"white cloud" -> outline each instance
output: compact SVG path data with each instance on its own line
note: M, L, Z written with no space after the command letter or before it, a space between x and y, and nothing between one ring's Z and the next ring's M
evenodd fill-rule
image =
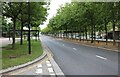
M42 29L46 27L49 22L50 17L51 18L57 13L57 9L59 9L61 7L59 6L68 2L71 2L71 0L51 0L50 9L48 12L49 16L48 14L47 21L42 25L40 25L41 30Z

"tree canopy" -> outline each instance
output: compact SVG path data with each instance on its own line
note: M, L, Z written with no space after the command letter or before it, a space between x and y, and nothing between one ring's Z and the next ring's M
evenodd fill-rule
M120 15L119 10L120 12L119 6L120 8L120 2L70 2L72 3L67 3L59 9L56 15L52 18L51 18L47 27L48 28L43 29L42 32L45 33L45 32L48 33L57 33L61 31L61 32L65 32L64 33L69 31L70 32L76 31L78 33L79 30L79 35L82 35L83 33L83 36L86 35L86 39L87 39L87 35L90 34L88 35L92 37L92 39L91 43L92 43L94 39L93 38L95 35L96 37L96 32L106 32L106 33L112 29L113 33L113 37L114 41L116 39L114 34L115 34L115 29L116 27L118 31L120 27L120 21L119 17ZM109 23L112 23L111 28L109 24ZM66 36L67 38L67 33Z
M24 26L28 27L28 3L26 2L5 2L3 3L2 4L2 10L3 8L2 12L3 16L7 18L11 18L11 19L13 22L13 29L12 27L13 33L12 35L13 39L13 49L15 45L15 37L16 31L16 27L19 27L20 30L20 27L22 32ZM30 24L31 28L33 27L37 27L41 24L46 20L48 7L44 7L44 5L48 5L48 3L46 2L30 2ZM21 21L21 26L20 24Z

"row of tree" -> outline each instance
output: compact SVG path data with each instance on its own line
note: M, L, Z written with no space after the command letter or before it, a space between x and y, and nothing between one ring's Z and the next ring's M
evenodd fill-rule
M60 33L65 33L67 38L68 33L70 32L71 34L75 32L79 33L79 35L82 35L86 37L85 39L87 40L88 35L91 35L91 44L96 39L92 38L96 36L96 32L105 32L107 34L109 30L111 30L112 28L113 33L113 37L114 43L112 44L115 44L115 38L116 40L115 32L116 28L118 30L120 30L120 2L70 2L72 3L67 3L59 9L57 13L54 17L50 19L48 26L44 29L43 28L42 33L55 33L53 34ZM106 36L106 43L107 41L108 40ZM81 37L78 38L81 40Z
M18 28L22 31L20 32L21 34L21 40L20 44L22 45L23 27L28 27L28 23L29 19L28 19L30 16L30 25L31 29L33 27L37 27L41 24L43 24L43 23L47 18L46 19L47 15L47 12L49 3L45 2L30 2L29 5L30 5L28 8L28 2L3 2L2 5L2 12L3 20L5 20L7 18L11 18L13 24L12 27L12 37L13 39L12 48L16 47L15 46L15 42L16 28ZM7 27L6 26L4 23L5 21L2 22L3 27ZM30 15L27 14L29 13ZM28 9L29 7L29 11Z

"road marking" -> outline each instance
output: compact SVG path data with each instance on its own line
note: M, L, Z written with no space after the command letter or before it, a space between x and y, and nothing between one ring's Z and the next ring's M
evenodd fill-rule
M50 73L53 72L53 68L48 68L48 70Z
M36 66L39 68L43 67L42 66L42 64L40 64Z
M108 59L101 56L97 55L95 56L101 59L106 60Z
M37 69L36 72L38 74L43 73L42 69Z
M47 64L50 64L50 61L46 61Z
M74 43L76 44L86 46L96 48L102 49L110 51L117 51L118 52L120 50L114 50L116 49L112 50L114 49L109 49L107 48L94 46L84 44Z
M49 67L53 66L51 64L47 64L48 68Z
M102 47L97 47L97 48L106 50L113 51L117 51L119 50L115 50Z
M63 46L65 46L64 43Z
M51 74L49 75L56 75L53 73Z
M74 48L72 49L76 50L78 49Z

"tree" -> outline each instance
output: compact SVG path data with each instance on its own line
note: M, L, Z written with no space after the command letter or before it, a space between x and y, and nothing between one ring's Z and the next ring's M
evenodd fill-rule
M31 26L32 27L36 27L36 28L46 20L47 13L47 9L49 8L43 6L47 4L45 2L41 2L35 3L37 2L31 2L30 5L30 11L31 9L30 14L30 20L31 24L30 22ZM19 16L19 18L18 18L21 22L21 39L20 44L22 44L22 36L23 30L23 26L27 24L28 19L26 18L28 17L27 10L28 6L27 8L27 4L28 3L24 2L21 8L22 8L21 13Z
M22 2L20 3L16 3L10 2L8 3L3 3L2 10L3 8L3 13L2 11L3 15L4 16L5 16L9 18L12 18L13 24L13 34L12 39L13 37L12 47L14 50L15 46L15 41L16 27L16 22L17 18L20 13L22 4Z
M120 12L119 8L120 6L119 2L106 2L108 3L100 2L93 3L89 2L70 2L72 3L67 3L59 9L58 10L57 14L51 19L48 25L51 26L47 28L52 28L51 31L51 32L53 31L55 33L61 31L63 31L65 34L67 38L68 32L71 32L71 36L72 36L74 31L75 33L79 31L80 39L80 41L82 36L84 37L82 38L83 40L85 35L86 39L87 40L89 35L90 39L92 44L95 39L96 41L96 32L102 33L105 32L107 36L109 30L110 32L111 28L112 30L110 22L111 24L112 22L113 30L113 38L115 43L115 27L118 27L119 30L119 28L118 24L120 24L120 22L119 15L120 17L119 10ZM108 38L106 37L106 45L107 43ZM91 38L90 36L91 34ZM75 35L76 37L76 34Z

